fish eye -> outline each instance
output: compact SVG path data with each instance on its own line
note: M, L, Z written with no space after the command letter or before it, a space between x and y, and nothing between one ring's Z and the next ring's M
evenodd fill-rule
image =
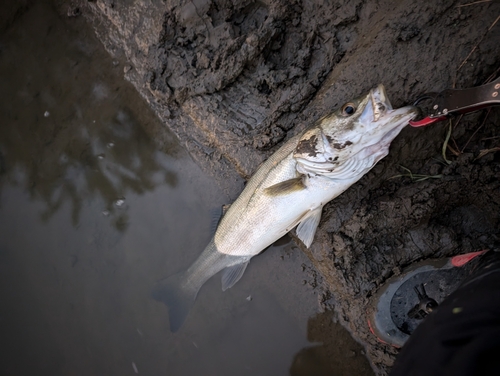
M344 104L341 111L342 115L346 116L350 116L354 114L356 112L356 108L354 104L354 103L349 102L349 103Z

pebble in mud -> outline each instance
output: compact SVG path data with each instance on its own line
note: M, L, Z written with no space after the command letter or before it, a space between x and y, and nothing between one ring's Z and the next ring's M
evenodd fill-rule
M114 147L116 145L112 142L110 142L107 144L107 148L110 149Z
M50 116L50 112L49 111L45 111L44 113L44 117L49 117Z
M120 207L122 207L125 203L125 198L120 198L118 199L114 202L115 206Z
M67 17L71 18L80 16L81 15L81 11L79 7L69 7L67 11Z

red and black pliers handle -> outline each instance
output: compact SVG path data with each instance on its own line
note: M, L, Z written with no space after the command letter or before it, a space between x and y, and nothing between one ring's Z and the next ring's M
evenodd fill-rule
M500 77L494 81L484 85L467 89L458 90L454 89L449 89L439 93L430 93L423 96L417 100L416 105L423 100L432 99L431 109L429 114L424 118L420 120L413 120L409 122L411 126L416 127L426 126L446 119L454 115L469 113L483 108L495 105L500 105Z

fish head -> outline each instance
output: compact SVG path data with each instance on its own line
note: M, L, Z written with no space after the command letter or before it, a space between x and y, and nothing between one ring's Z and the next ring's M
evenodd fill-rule
M299 141L293 155L298 164L297 169L300 173L320 175L341 179L365 173L374 166L377 162L388 154L390 143L408 123L412 119L417 116L419 110L411 105L394 110L390 102L383 85L379 85L364 96L348 102L334 112L320 119L310 128L305 131Z

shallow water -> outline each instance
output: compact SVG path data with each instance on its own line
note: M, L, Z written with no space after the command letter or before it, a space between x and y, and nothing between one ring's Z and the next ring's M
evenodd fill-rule
M171 135L155 143L144 130L162 126L132 87L120 77L124 66L108 57L82 19L59 16L47 2L38 2L1 26L0 45L0 326L0 374L17 375L242 375L371 374L369 367L358 345L326 315L317 315L318 299L308 281L312 279L307 258L289 242L276 246L253 259L244 276L232 289L222 293L218 276L213 278L201 289L198 299L182 329L176 334L169 333L167 307L149 298L149 292L154 282L189 266L211 238L211 213L228 201L212 179L201 171ZM324 326L340 339L334 350L323 351L319 341L326 343L330 338L314 335Z

